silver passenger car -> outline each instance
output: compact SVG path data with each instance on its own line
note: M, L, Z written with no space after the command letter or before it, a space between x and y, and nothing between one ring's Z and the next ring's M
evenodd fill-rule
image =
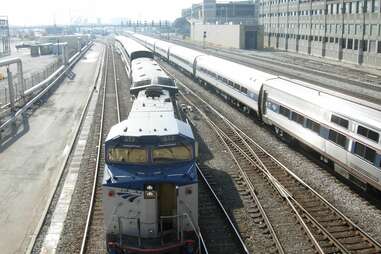
M381 112L370 108L299 85L289 80L279 78L266 81L263 86L263 96L266 107L262 117L265 123L275 126L278 133L285 132L318 152L325 157L334 162L334 167L336 171L347 178L356 178L381 190L381 144L380 138L381 128L380 124Z
M276 76L260 71L235 63L219 58L207 55L198 57L197 60L195 77L206 81L217 89L236 100L240 103L247 106L250 109L258 113L258 106L260 90L264 81L276 77Z

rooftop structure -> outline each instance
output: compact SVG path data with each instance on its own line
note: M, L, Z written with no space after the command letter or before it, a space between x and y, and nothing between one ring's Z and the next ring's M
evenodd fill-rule
M182 16L193 22L207 24L243 24L252 25L256 23L255 12L255 5L254 1L223 2L218 2L218 3L214 0L205 0L201 3L197 4L193 4L191 8L183 9L182 12Z
M331 58L337 60L361 64L376 66L381 66L381 7L380 0L352 0L348 1L336 0L304 0L300 1L292 0L260 0L258 6L259 24L263 26L264 32L264 46L269 47L323 57Z
M0 57L9 56L11 52L10 41L9 27L8 18L4 16L0 16Z

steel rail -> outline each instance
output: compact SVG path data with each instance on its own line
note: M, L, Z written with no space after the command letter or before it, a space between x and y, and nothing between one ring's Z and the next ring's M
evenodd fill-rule
M364 238L368 239L376 248L381 249L381 244L363 230L331 204L311 187L298 177L290 170L272 156L251 138L220 113L204 100L185 85L181 82L178 82L183 86L191 93L205 104L224 121L230 125L237 132L242 136L248 139L252 143L273 160L284 170L302 185L309 190L334 212L339 215L342 219L348 223L362 234ZM294 203L298 206L314 225L321 229L322 233L332 240L336 247L344 253L348 253L347 248L340 243L333 235L326 230L324 226L317 222L312 215L307 212L299 202L292 197L292 195L288 195L287 200L290 204ZM285 192L290 193L284 186L283 187L277 179L273 177L267 168L262 161L251 148L249 148L251 152L257 159L260 165L260 168L265 170L266 174L271 182L275 185L277 189L281 189ZM247 143L246 142L247 147L250 147Z
M93 208L95 203L96 190L98 178L98 174L100 169L101 154L103 137L104 114L105 109L106 95L107 80L109 61L107 49L108 48L106 45L106 60L103 86L102 108L101 113L101 117L99 131L99 139L97 148L97 152L96 167L94 172L94 176L93 185L89 208L87 216L86 223L81 245L80 254L84 254L86 252L87 244L87 240L90 226L93 212Z
M59 182L61 181L64 174L65 169L71 157L72 152L74 148L80 132L82 126L86 117L86 113L90 104L93 95L96 89L96 86L101 76L101 72L103 65L102 60L97 69L97 74L94 83L93 88L90 92L87 99L78 124L75 130L75 134L71 142L69 147L69 151L66 156L64 162L61 167L58 178L56 181L54 190L51 193L49 197L48 202L44 210L43 214L33 235L27 250L26 253L32 253L33 249L35 246L37 238L41 233L44 223L50 207L52 205L54 197L57 191L59 186ZM104 58L105 51L104 50L102 59Z
M221 210L225 216L227 221L229 222L229 226L233 229L234 233L241 245L245 253L249 254L250 253L240 234L238 230L235 226L232 220L217 195L212 187L209 183L202 171L198 165L196 165L196 167L201 178L208 188L210 192L214 198Z
M274 229L265 211L256 194L255 189L248 176L246 172L242 168L239 163L236 157L231 150L228 145L224 140L223 136L228 139L233 143L233 142L215 123L208 117L203 113L201 109L188 99L184 94L180 92L180 93L185 100L200 112L201 115L206 119L209 124L215 131L224 144L228 149L243 178L245 182L249 189L249 191L259 209L262 216L273 238L279 252L279 253L283 254L285 253L283 248L277 235L276 234ZM235 147L238 148L240 147Z
M119 96L118 92L117 77L116 70L115 57L114 53L113 46L111 46L112 54L113 69L114 79L114 83L116 94L116 108L117 110L118 124L121 120L121 115L120 111Z

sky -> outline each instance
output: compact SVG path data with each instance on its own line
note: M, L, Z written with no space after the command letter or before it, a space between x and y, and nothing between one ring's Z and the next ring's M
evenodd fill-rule
M1 0L0 16L8 16L10 26L28 26L41 25L68 24L80 18L87 18L94 23L99 16L103 24L115 18L127 18L133 20L158 20L162 19L173 20L181 15L181 9L190 7L192 3L198 3L203 0L59 0Z

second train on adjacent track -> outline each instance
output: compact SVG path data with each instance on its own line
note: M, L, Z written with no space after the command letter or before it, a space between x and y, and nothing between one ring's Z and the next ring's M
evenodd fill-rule
M178 68L201 84L211 87L218 93L244 111L255 115L262 121L273 128L276 134L288 142L297 141L317 152L323 162L332 165L335 171L345 177L364 188L370 186L381 191L381 111L361 104L352 100L329 94L321 91L313 85L296 80L276 76L239 64L171 43L140 34L130 34L158 56Z

